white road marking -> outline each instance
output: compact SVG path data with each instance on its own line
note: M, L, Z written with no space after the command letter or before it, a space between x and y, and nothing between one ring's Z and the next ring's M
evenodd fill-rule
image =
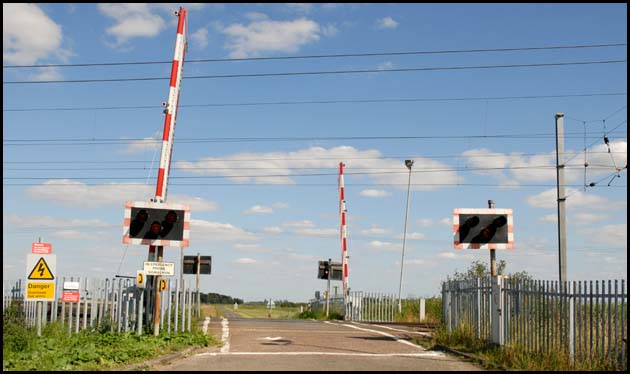
M203 324L202 330L205 336L207 333L208 326L210 322L210 317L205 317Z
M227 319L222 317L222 322L221 320L222 328L222 336L221 338L223 345L221 349L221 354L225 354L229 353L229 332L228 321Z
M280 337L266 337L262 338L257 338L257 340L267 340L272 341L281 340L284 338Z
M392 328L387 326L379 325L371 325L363 324L355 322L351 322L354 324L365 326L374 326L383 328L391 330L396 331L404 332L412 334L417 334L430 337L432 336L431 334L423 332L418 332L400 329Z
M221 352L207 352L198 354L195 356L208 356L231 355L236 355L251 356L255 355L300 356L302 355L307 356L319 355L328 356L345 356L368 357L437 357L442 358L446 357L442 352L426 351L427 352L415 353L388 353L384 354L380 353L357 353L335 352L229 352L225 353Z
M338 324L340 325L349 327L364 331L370 332L382 335L390 338L395 340L397 342L411 346L422 350L426 350L422 347L404 340L398 338L390 334L383 332L375 330L363 328L360 327L347 324ZM332 324L334 324L328 321L324 321L325 323Z

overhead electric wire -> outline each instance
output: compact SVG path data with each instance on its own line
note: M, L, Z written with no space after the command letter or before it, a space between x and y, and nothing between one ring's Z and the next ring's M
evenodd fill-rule
M414 51L386 52L356 53L332 54L265 57L231 58L225 59L225 58L186 60L185 64L196 63L221 62L252 61L281 60L304 59L337 58L360 57L389 56L412 55L441 54L474 53L501 52L527 51L544 50L571 49L597 48L616 47L627 46L627 43L611 43L607 44L570 45L537 47L503 48L481 49L454 50ZM171 64L172 60L168 61L148 61L126 62L94 63L54 64L26 65L13 65L3 66L3 68L27 68L60 67L82 67L105 66L139 65L156 64Z
M227 103L186 104L179 104L179 108L220 107L245 106L284 105L334 104L365 103L387 103L410 102L427 102L450 101L475 101L498 100L539 99L558 98L581 97L614 96L622 96L627 95L627 92L617 92L613 93L597 93L554 95L505 96L501 97L471 97L449 98L410 98L388 99L366 99L344 100L327 100L293 101L261 102ZM164 108L160 105L148 105L144 106L138 105L136 106L115 106L93 107L40 108L3 108L3 112L22 112L45 111L72 111L95 110L115 110L138 109L153 109Z
M389 69L373 69L351 70L318 71L302 72L262 73L238 74L212 75L193 76L183 77L183 79L210 79L235 78L270 77L315 75L338 74L373 73L400 72L429 71L454 70L489 69L517 68L532 67L544 67L605 64L626 63L628 60L602 60L600 61L573 61L552 63L519 64L497 65L463 66L441 67L405 68ZM62 83L94 83L117 82L142 81L170 80L170 77L146 77L142 78L121 78L99 79L59 80L21 81L3 81L3 84L39 84Z
M485 171L510 170L529 170L533 169L538 170L555 170L555 165L537 165L535 166L488 167L452 168L435 168L415 169L411 172L416 174L429 173L445 173L462 172ZM302 174L296 173L294 174L253 174L231 175L208 175L186 176L170 176L169 179L203 179L226 178L276 178L299 177L309 177L332 176L339 175L336 173L314 173ZM110 179L128 180L143 179L142 177L105 176L91 177L64 176L48 177L37 176L37 177L28 176L24 177L10 177L4 176L3 179L10 180L39 180L62 179L87 180ZM347 175L375 175L398 174L407 174L407 171L392 171L389 167L389 171L351 172L344 173ZM598 167L598 169L608 169L611 167ZM568 166L568 168L581 168L577 166ZM380 168L379 170L385 170L385 168Z
M611 130L607 133L611 133L613 132L618 128L624 124L627 123L627 119L625 120L624 120L618 124ZM584 148L589 148L595 144L603 139L603 136L600 136L593 142ZM572 160L580 154L576 152L573 156L568 159L563 161L563 164L565 164ZM627 132L627 127L626 130Z
M441 135L409 136L349 136L329 137L325 136L317 137L313 136L307 137L259 137L255 138L237 137L213 138L179 138L178 143L192 144L193 143L241 143L250 142L319 141L382 140L418 140L423 139L427 140L442 139L494 139L498 138L503 139L547 139L556 138L554 133L524 133L520 134L471 135ZM3 146L23 146L62 145L66 146L71 145L99 145L128 144L140 142L145 145L154 144L161 144L164 140L154 138L150 139L136 138L119 139L111 138L77 138L71 139L68 138L64 139L3 139ZM583 138L583 133L565 133L565 138ZM615 128L608 133L614 133Z
M413 155L391 156L369 157L344 157L346 156L330 157L298 158L261 158L217 159L197 161L202 163L219 162L234 162L257 161L299 161L338 160L342 158L345 160L379 160L398 159L402 160L407 159L436 158L482 158L502 156L512 154L492 153L487 154L477 154L464 156L462 155ZM116 164L135 163L140 163L149 164L148 160L122 160L100 161L89 161L75 160L61 161L38 160L34 161L3 161L3 164L97 164L105 164L112 163ZM513 156L535 156L540 154L534 153L518 153ZM607 154L608 152L602 151L600 152L588 152L592 154ZM188 160L174 160L173 163L175 163ZM572 154L575 152L565 152L565 154ZM625 152L617 152L613 151L612 153L627 153Z
M333 183L242 183L169 183L169 186L241 186L245 187L250 186L288 186L303 187L313 186L332 187L337 186L337 182ZM454 186L499 187L513 189L527 187L556 187L556 184L524 184L514 185L494 184L472 183L446 183L426 184L411 183L411 186L423 187L438 186ZM77 186L77 183L64 183L44 184L22 183L3 183L3 186L39 186L43 187L66 186ZM109 186L113 185L134 186L147 186L143 183L81 183L81 185L92 186ZM366 186L407 186L407 183L353 183L353 186L361 187ZM628 187L624 185L618 185L616 186L597 186L597 187L620 188ZM582 184L576 185L565 184L564 187L582 187Z

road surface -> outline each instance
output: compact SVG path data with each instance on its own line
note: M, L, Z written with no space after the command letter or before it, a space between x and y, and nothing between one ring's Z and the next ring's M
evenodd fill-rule
M248 319L236 318L233 313L226 313L227 319L214 319L210 322L209 333L221 338L224 343L222 347L211 347L190 356L152 366L151 370L182 370L186 371L239 370L290 370L295 371L310 370L320 371L339 370L380 370L384 371L409 370L483 370L477 366L441 352L429 351L410 342L412 338L421 336L422 332L413 332L412 328L384 326L338 321L289 320L269 319Z

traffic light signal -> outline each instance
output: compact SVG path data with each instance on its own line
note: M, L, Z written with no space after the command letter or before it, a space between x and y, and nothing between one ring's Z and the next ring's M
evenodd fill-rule
M454 240L455 248L487 248L491 249L502 248L513 248L512 217L512 213L511 209L456 209L454 224Z
M190 218L190 209L187 205L150 202L135 202L127 201L125 207L125 217L123 227L123 244L133 244L163 246L176 246L185 247L189 246Z
M319 261L318 274L318 279L328 279L330 272L330 263L327 261Z

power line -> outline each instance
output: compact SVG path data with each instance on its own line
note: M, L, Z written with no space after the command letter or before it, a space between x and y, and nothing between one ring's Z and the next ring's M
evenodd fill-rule
M358 53L312 55L290 56L266 57L234 58L225 59L225 58L185 60L185 64L196 63L221 62L252 61L281 60L300 59L335 58L360 57L389 56L439 54L474 53L501 52L527 51L544 50L571 49L596 48L615 47L627 46L627 43L612 43L610 44L572 45L537 47L505 48L484 49L452 50L416 51L386 52ZM3 66L3 68L31 68L54 67L82 67L105 66L139 65L156 64L172 64L172 61L148 61L126 62L94 63L60 64L26 65L13 65Z
M513 170L555 170L555 165L539 165L536 166L489 167L453 168L437 168L415 169L411 173L442 173L484 171ZM335 176L338 173L310 173L304 174L296 173L294 174L252 174L230 175L214 175L192 176L170 176L169 179L204 179L227 178L277 178ZM32 177L28 176L24 177L5 177L2 179L9 180L39 180L62 179L89 180L115 179L122 180L134 180L141 179L144 177L101 176L95 177L58 176L52 177L41 177L43 176ZM345 175L377 175L400 174L407 174L407 171L391 171L390 167L390 171L350 172L345 173ZM609 169L612 167L595 167L599 169ZM567 168L581 168L581 165ZM384 167L377 170L386 170Z
M168 186L241 186L245 187L250 186L295 186L293 187L311 186L332 187L338 185L335 183L279 183L173 183ZM438 186L487 187L518 188L531 187L556 187L556 184L523 184L507 186L503 184L462 183L446 183L424 184L412 183L411 186L424 187ZM61 186L77 186L77 183L32 184L34 183L3 183L3 186L44 186L48 187ZM147 186L143 183L83 183L80 185L89 186L110 186L119 184L125 186ZM407 183L354 183L351 185L360 187L371 186L407 186ZM618 185L614 186L596 186L600 188L606 187L609 188L626 188L626 185ZM565 184L564 187L584 187L581 185L571 185Z
M483 69L519 68L528 67L542 67L605 64L626 63L628 60L604 60L600 61L581 61L550 63L526 64L493 65L477 66L432 67L418 68L380 69L345 70L325 71L297 72L271 73L234 74L220 75L215 75L193 76L183 77L183 79L209 79L232 78L261 77L296 76L313 75L340 74L367 73L406 72L423 71L458 70ZM170 80L170 77L146 77L142 78L122 78L100 79L60 80L24 81L3 81L3 84L38 84L61 83L93 83L116 82L143 81Z
M554 138L556 134L550 133L534 133L528 134L524 133L522 134L471 135L437 135L415 136L379 136L313 137L264 137L254 138L236 137L214 138L182 138L178 139L178 143L229 143L286 141L290 142L297 141L329 141L352 140L400 140L469 139L473 138L478 139L545 139ZM163 139L129 138L125 139L105 138L95 138L87 139L75 138L73 139L7 139L3 140L3 146L11 146L74 145L97 145L130 144L140 142L146 145L163 143ZM583 138L583 133L566 133L564 138ZM608 133L613 133L613 129Z
M286 105L328 104L367 103L387 103L410 102L426 102L449 101L475 101L500 100L537 99L583 97L612 96L622 96L627 95L627 91L618 93L591 93L581 94L547 95L512 96L494 97L471 97L449 98L410 98L388 99L366 99L344 100L327 100L293 101L261 102L229 103L184 104L178 106L181 107L194 108L203 107L221 107L244 106ZM3 108L3 112L21 112L44 111L72 111L95 110L111 110L134 109L153 109L162 108L162 105L151 105L139 106L115 106L93 107L41 108Z
M215 162L235 162L258 161L308 161L331 160L339 161L340 159L347 160L366 160L411 159L434 158L438 159L443 158L482 158L502 156L507 154L495 153L479 154L463 156L464 155L412 155L392 156L370 157L328 157L306 158L258 158L254 159L250 158L203 160L198 162L206 163ZM109 164L107 163L117 164L142 163L146 164L150 161L142 160L122 160L100 161L89 161L75 160L61 161L40 160L36 161L3 161L3 164L97 164ZM515 156L535 156L540 154L534 153L519 153ZM600 152L587 152L590 154L607 154L608 152L602 151ZM624 154L627 152L613 152L610 153L619 153ZM177 160L172 162L186 161L188 160ZM565 154L573 154L573 152L565 152Z
M210 171L227 170L338 170L338 166L334 167L179 167L173 166L170 170L206 170ZM122 170L146 170L151 167L122 167L100 168L96 167L82 168L16 168L6 167L2 170L17 171L91 171ZM491 170L500 169L505 170L512 169L535 168L556 168L552 165L541 165L539 166L513 167L491 168L467 168L443 170L444 169L430 168L420 169L420 171L431 171L435 170L444 171L461 171L484 170ZM391 167L352 167L352 170L368 170L372 171L381 170L391 170ZM589 167L607 169L611 168L611 165L589 164ZM581 165L569 165L565 168L581 168ZM418 170L414 168L414 172Z

